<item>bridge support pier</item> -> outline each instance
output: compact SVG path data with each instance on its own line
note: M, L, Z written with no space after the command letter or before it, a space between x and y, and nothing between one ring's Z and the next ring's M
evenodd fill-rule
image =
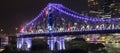
M17 38L17 46L18 50L20 50L29 51L31 48L32 42L31 38Z
M65 48L64 37L48 37L48 41L49 49L53 51L54 50L65 50Z

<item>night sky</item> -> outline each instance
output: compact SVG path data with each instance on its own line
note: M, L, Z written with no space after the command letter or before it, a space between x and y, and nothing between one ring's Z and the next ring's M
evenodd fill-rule
M87 8L87 0L0 0L0 30L1 28L4 29L4 33L13 33L15 31L15 27L18 27L20 29L21 26L24 25L31 20L37 15L38 15L39 12L50 2L60 3L66 6L67 7L79 12L82 10L86 10Z

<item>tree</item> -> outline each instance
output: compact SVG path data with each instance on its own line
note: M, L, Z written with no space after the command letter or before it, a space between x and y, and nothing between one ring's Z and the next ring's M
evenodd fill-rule
M90 51L94 51L98 49L99 49L97 45L94 43L88 43L88 50Z
M71 41L67 43L67 49L70 50L74 50L74 49L78 50L82 50L87 51L88 49L88 43L82 38L76 38Z
M6 45L4 48L6 49L2 52L5 53L9 53L7 52L14 53L17 51L16 46L17 45Z
M79 52L81 53L83 51L83 53L84 53L84 51L88 52L88 51L98 51L99 48L104 48L105 46L102 44L101 43L95 44L95 43L87 43L83 38L76 38L66 43L68 52L69 51L73 52L74 51L74 53L77 53L77 52L79 53ZM81 51L81 52L80 52Z
M101 43L97 43L97 47L102 48L106 47Z

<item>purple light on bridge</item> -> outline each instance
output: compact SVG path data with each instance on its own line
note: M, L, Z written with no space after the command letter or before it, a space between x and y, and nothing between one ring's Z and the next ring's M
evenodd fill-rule
M102 22L100 23L105 22L116 21L120 20L120 18L117 18L105 19L96 18L85 16L80 15L74 11L73 11L68 8L68 9L70 12L64 10L61 8L67 8L60 4L48 4L50 5L55 9L67 15L72 17L77 18L88 21L93 21L94 23L98 22ZM58 49L61 49L59 50L64 49L65 49L64 39L61 39L61 37L59 37L60 39L60 41L56 40L56 37L52 37L55 39L53 40L48 40L48 44L50 45L50 49L53 50L54 50L54 43L57 42L59 46L58 45ZM82 32L94 31L107 30L111 30L120 29L120 28L105 28L107 29L101 28L103 29L91 29L85 30L87 29L81 30L75 30L71 31L67 31L53 32L56 33L60 33L63 32L61 33L67 32L71 32L82 31L80 32L84 31ZM39 16L37 16L31 21L25 25L24 30L21 30L24 32L27 28L28 27L39 18L40 18L41 15L45 12L48 7L49 6L45 7L42 11L43 12L39 12L41 13L37 15ZM19 48L21 48L24 41L29 45L26 47L30 48L31 46L31 40L27 39L22 39L21 37L21 43L18 39L17 46ZM49 26L49 29L52 30L52 26ZM29 33L32 34L41 34L39 33ZM44 33L48 34L51 32L45 32ZM70 13L71 12L73 13ZM74 13L76 14L73 14Z
M103 21L101 22L106 21L112 21L110 20L115 21L120 20L120 18L116 18L104 19L106 20L99 18L92 18L87 16L83 16L76 12L70 9L65 7L61 4L50 3L49 5L53 6L53 7L61 12L62 12L68 15L73 17L82 19L86 20L97 21L101 21L99 22ZM24 28L25 28L25 31L27 27L35 21L44 13L48 6L44 8L44 9L40 14L27 24L26 24ZM65 11L60 8L65 8L74 13L75 13L79 15L72 14Z
M49 45L50 50L54 50L55 48L59 50L64 50L65 49L65 44L64 44L64 37L48 37L48 45ZM57 46L55 46L55 43L57 43ZM57 47L57 48L56 47Z
M57 8L60 9L60 8L64 8L75 14L78 14L78 16L86 18L88 18L88 20L91 19L89 16L83 16L76 12L70 9L63 6L62 4L59 5L55 4L58 6L53 5ZM120 18L112 18L104 20L105 19L97 18L92 18L92 20L101 21L107 21L111 20L115 21L120 20Z
M53 7L63 13L73 17L82 19L86 20L90 20L93 21L93 18L88 17L84 17L77 15L72 14L67 12L60 9L55 6L53 6ZM100 20L99 20L96 18L95 17L96 21L102 21Z
M25 49L30 50L32 43L31 38L18 38L17 41L17 48L20 49L24 49L27 48ZM26 45L25 46L25 44L26 44Z

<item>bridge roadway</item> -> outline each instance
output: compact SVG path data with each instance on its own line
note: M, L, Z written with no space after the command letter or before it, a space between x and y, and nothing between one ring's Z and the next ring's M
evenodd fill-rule
M89 31L85 30L81 30L83 31L78 30L66 31L52 32L46 32L32 33L20 33L16 34L20 36L17 37L30 37L43 36L48 36L48 37L52 35L55 36L65 36L74 35L87 34L102 34L115 33L120 33L120 29L109 29L105 30L101 29L102 30L87 30Z

